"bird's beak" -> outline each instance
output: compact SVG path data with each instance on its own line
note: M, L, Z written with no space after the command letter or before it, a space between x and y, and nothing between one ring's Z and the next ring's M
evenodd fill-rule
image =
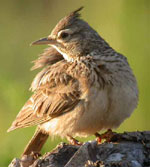
M33 43L30 44L32 45L43 45L45 44L56 45L57 43L58 42L54 39L50 37L46 37L48 38L42 38L38 40L33 42Z

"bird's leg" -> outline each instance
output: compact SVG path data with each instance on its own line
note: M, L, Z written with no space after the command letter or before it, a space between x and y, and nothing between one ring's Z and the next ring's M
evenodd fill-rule
M83 144L84 143L80 142L71 136L67 135L67 137L66 137L68 141L71 145L78 145L79 146Z
M101 144L102 140L102 139L101 135L97 132L95 133L96 139L98 144Z
M115 132L111 132L113 131L110 129L108 129L105 133L101 134L100 134L96 132L95 134L97 141L98 144L101 144L102 139L105 139L107 141L105 142L110 142L110 141L112 137L113 135L114 137Z
M107 141L105 142L110 142L112 137L114 136L115 132L111 132L113 131L110 129L108 129L105 133L101 134L103 140L104 139Z

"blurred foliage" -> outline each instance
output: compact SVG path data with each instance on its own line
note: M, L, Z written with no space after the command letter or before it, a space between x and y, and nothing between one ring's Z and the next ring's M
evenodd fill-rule
M149 105L150 95L150 77L148 76L150 72L150 57L149 52L150 36L150 24L149 20L150 2L149 0L88 0L82 0L78 1L70 0L15 0L12 1L6 0L1 2L0 9L1 12L0 17L0 39L1 43L0 54L1 58L0 65L1 68L0 73L0 88L1 92L0 97L0 140L1 138L0 147L0 167L7 166L10 161L13 157L19 157L23 149L33 134L35 128L30 128L18 130L8 134L6 132L11 123L20 109L31 94L28 90L30 84L37 71L33 72L29 72L32 64L28 63L37 58L37 55L42 52L44 46L29 47L30 43L35 40L48 35L57 22L64 16L73 10L81 6L85 7L82 13L82 17L104 37L110 44L113 48L127 56L129 62L137 78L140 92L139 104L138 107L129 119L124 122L117 131L125 131L146 130L150 130L150 109ZM57 143L61 141L58 137L54 140L48 141L42 152L44 152L55 147ZM93 137L89 137L91 138L81 140L87 140L95 138Z

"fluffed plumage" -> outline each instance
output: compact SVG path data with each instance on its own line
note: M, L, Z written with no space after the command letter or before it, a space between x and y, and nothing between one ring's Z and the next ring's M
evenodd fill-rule
M33 45L40 44L48 44L51 46L43 52L35 62L34 60L34 65L32 69L43 68L41 72L38 73L32 83L31 88L33 94L20 111L12 125L8 131L11 131L15 129L38 125L38 131L26 148L24 154L30 154L32 150L39 151L46 140L48 134L53 136L58 135L62 137L73 136L86 136L94 134L103 129L108 129L117 128L125 119L129 117L137 105L138 99L138 92L136 80L128 63L125 57L111 48L105 40L99 36L97 32L84 21L80 17L79 11L83 8L80 8L67 16L60 21L49 36L34 42ZM43 139L40 146L36 145L40 139L41 135Z

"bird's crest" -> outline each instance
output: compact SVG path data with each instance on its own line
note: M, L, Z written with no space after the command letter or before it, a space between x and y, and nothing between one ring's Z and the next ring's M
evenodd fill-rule
M81 15L80 12L83 8L84 7L81 7L76 10L72 12L68 15L64 17L64 18L60 20L52 32L53 35L57 35L58 32L63 29L72 24L75 20L79 19Z

